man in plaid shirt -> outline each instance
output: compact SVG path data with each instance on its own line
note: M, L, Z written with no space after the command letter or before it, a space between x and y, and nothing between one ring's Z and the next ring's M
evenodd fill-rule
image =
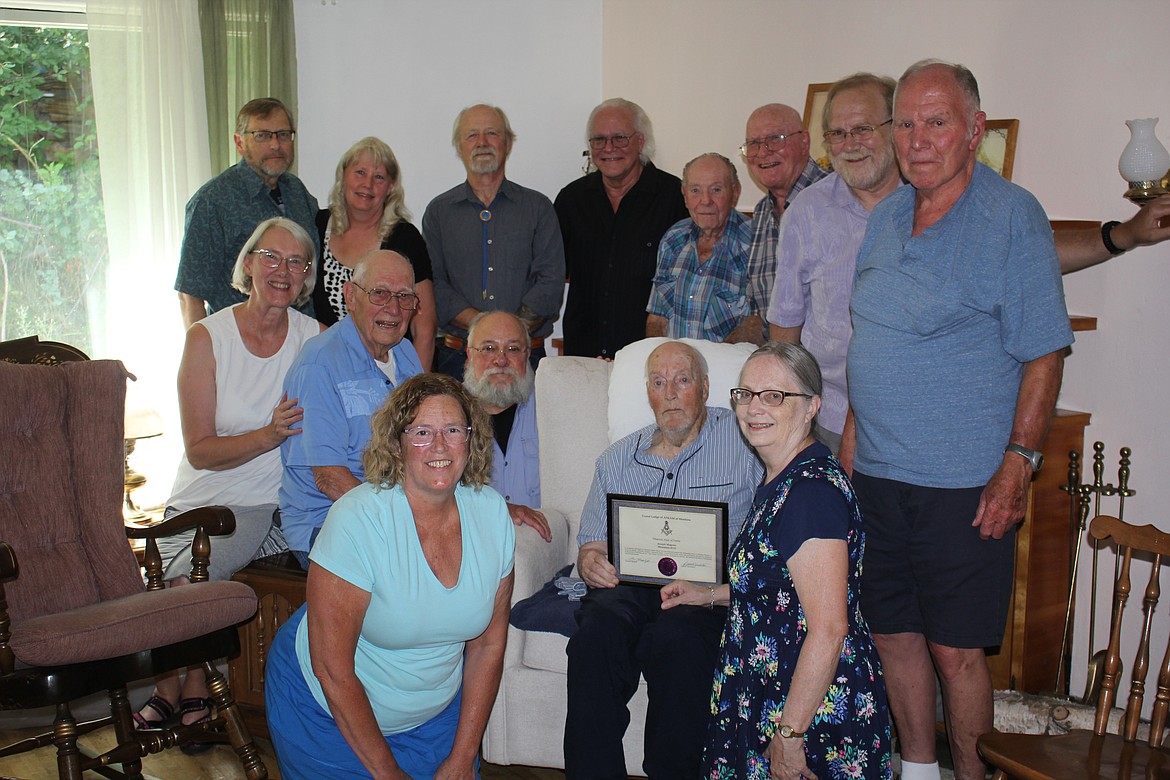
M810 139L798 112L784 104L768 104L756 109L748 119L744 143L740 150L754 181L767 192L756 206L751 224L752 237L748 263L750 312L755 322L759 318L759 343L763 341L763 317L767 312L776 276L779 221L787 205L801 190L826 176L828 172L809 158Z
M657 267L647 308L646 335L725 341L743 341L739 327L748 313L748 250L750 242L749 221L734 208L740 193L737 171L729 159L716 153L706 153L687 163L683 171L683 195L690 217L677 223L666 232L659 245Z

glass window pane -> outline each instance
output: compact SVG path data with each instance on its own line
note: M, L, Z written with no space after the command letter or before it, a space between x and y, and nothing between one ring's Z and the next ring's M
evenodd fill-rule
M97 144L89 70L88 34L84 29L0 26L0 232L0 341L38 334L44 340L63 341L91 353L91 330L101 317L108 252L102 206Z

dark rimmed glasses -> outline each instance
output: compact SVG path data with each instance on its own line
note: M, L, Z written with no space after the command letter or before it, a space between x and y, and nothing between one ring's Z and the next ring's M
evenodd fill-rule
M754 397L758 397L765 406L777 407L782 405L787 397L796 397L811 398L812 394L769 389L758 391L752 391L746 388L739 387L730 389L730 398L733 405L738 406L748 405Z
M613 148L620 149L628 147L634 135L618 134L608 136L593 136L588 139L588 143L593 151L601 151L605 149L607 145L612 144Z
M296 133L292 130L273 131L263 130L245 130L240 134L247 135L251 135L257 143L265 144L270 142L274 137L281 143L289 143L293 141Z

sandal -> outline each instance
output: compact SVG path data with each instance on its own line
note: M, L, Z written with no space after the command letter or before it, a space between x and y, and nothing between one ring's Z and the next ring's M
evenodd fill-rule
M193 697L181 699L180 710L178 718L178 725L192 726L209 721L211 718L213 703L210 698ZM187 755L199 755L209 750L214 746L215 742L202 742L196 741L180 745L180 751ZM190 723L183 723L182 718L187 715L195 714L200 712L206 712L203 716Z
M174 723L175 717L174 706L154 693L138 712L132 713L131 717L137 730L148 730L166 728ZM141 713L149 708L158 718L149 718Z

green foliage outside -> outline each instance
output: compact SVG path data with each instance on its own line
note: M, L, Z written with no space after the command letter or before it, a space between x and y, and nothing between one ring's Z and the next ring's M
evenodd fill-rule
M101 301L108 254L103 212L92 96L89 84L89 54L86 30L0 26L0 293L0 340L36 335L47 340L64 341L89 352L91 316Z

